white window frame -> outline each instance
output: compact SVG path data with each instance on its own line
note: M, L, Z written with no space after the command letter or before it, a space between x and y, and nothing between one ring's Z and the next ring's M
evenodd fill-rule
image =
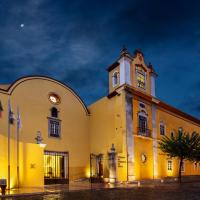
M167 170L169 171L173 171L173 161L171 160L167 160Z
M161 136L165 136L166 134L166 126L164 122L162 120L159 124L159 131ZM161 124L164 128L164 134L161 134Z

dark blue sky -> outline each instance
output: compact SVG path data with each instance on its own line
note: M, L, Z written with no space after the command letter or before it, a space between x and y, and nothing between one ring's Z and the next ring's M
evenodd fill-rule
M125 44L131 53L137 48L141 48L144 54L146 62L151 62L156 70L159 76L157 80L157 96L162 100L182 110L200 118L200 14L200 1L184 0L180 1L172 0L165 1L157 0L106 1L82 0L78 1L58 0L0 0L0 83L10 83L21 76L37 74L50 76L64 82L73 88L83 99L87 105L103 96L107 95L108 89L107 71L105 70L118 56L123 45ZM19 25L24 23L24 28Z

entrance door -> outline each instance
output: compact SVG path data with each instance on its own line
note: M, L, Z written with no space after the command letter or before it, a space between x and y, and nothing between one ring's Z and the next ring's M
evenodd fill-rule
M90 157L90 181L93 182L102 182L103 180L103 154L95 155L96 154L91 154Z
M44 154L44 181L45 185L50 184L65 184L69 183L69 154L66 152L59 152L49 151L45 151Z

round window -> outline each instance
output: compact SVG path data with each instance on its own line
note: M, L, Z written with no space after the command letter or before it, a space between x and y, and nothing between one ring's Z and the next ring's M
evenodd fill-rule
M60 97L56 94L54 93L50 93L49 96L49 101L53 104L59 104L61 101Z

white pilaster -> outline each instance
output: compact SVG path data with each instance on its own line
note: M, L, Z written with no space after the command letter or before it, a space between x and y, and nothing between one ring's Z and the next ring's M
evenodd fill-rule
M156 105L153 104L152 107L152 129L153 145L153 178L157 178L158 176L158 155L157 148L158 150L157 137L157 133L156 118L156 112L157 108Z
M122 57L119 61L120 65L120 85L125 84L125 83L130 85L131 84L130 73L130 67L131 59L130 59L126 57Z
M133 128L133 103L132 105L133 100L133 96L131 95L126 94L126 128L126 132L127 150L127 165L128 163L127 170L127 175L128 181L132 181L135 180L135 166L134 149L134 145Z
M155 75L152 74L151 77L151 95L155 97Z

